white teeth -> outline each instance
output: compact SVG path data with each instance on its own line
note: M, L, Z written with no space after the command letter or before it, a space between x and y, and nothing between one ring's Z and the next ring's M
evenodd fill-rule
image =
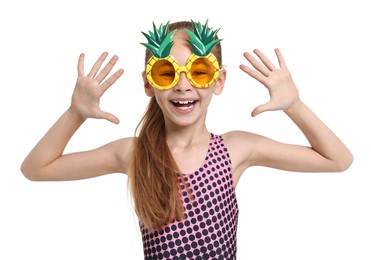
M173 101L173 103L185 105L190 104L191 104L195 101Z
M190 107L180 107L177 109L185 110L189 109L193 106L188 106Z

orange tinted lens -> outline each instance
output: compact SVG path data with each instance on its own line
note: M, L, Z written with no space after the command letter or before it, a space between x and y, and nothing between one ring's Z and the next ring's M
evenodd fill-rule
M164 87L169 86L173 81L175 77L175 71L173 66L169 61L165 60L159 60L152 66L151 73L152 78L156 84L157 84Z
M202 85L206 85L211 81L212 81L216 70L213 64L206 58L197 58L193 63L191 67L191 75L193 80L198 84Z

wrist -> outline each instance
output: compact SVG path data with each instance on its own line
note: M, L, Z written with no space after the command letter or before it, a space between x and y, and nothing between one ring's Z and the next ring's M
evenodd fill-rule
M299 110L304 104L303 103L300 99L297 99L296 101L292 103L292 105L288 107L288 108L283 111L288 115L292 114Z
M86 119L79 111L75 105L71 104L67 111L74 120L74 121L78 122L83 123Z

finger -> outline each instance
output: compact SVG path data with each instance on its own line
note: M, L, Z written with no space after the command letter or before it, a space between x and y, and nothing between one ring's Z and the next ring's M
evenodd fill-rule
M262 74L267 77L270 71L267 67L262 64L251 55L250 53L246 52L245 51L244 56L250 63L254 68Z
M254 52L259 58L266 67L271 71L275 70L276 68L272 62L259 50L257 49L255 49Z
M107 64L96 77L95 79L100 83L104 80L105 77L109 74L116 63L118 59L118 56L114 55Z
M88 75L88 76L93 77L95 77L97 73L102 65L104 61L108 55L108 52L103 52L93 66L91 70Z
M267 111L272 111L273 109L271 107L269 101L268 103L260 105L261 106L258 106L252 111L251 116L253 117L257 116L257 115Z
M78 76L83 76L84 74L84 59L85 55L86 54L82 53L79 55L78 64Z
M240 69L246 73L250 76L263 84L264 84L265 78L265 76L255 70L252 69L245 65L241 64L240 67Z
M275 50L276 56L277 56L280 67L281 68L286 68L286 63L283 56L281 52L277 47Z
M104 82L100 85L100 87L104 93L110 86L111 86L123 75L124 71L123 69L120 69L117 71Z
M114 115L110 113L104 111L100 111L97 116L98 119L104 119L116 124L119 124L120 122L120 120Z

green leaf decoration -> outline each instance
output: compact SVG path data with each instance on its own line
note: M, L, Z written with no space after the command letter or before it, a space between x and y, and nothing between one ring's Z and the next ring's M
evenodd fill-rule
M177 30L175 30L170 33L168 33L168 31L169 21L165 24L167 25L159 24L161 25L157 28L155 24L153 22L153 32L148 30L148 34L143 32L142 33L146 38L148 42L149 43L140 43L150 50L155 57L160 58L164 58L170 55L170 51L172 47L175 42L171 40L176 31Z
M187 32L190 37L190 40L186 40L191 46L193 50L194 53L199 56L207 56L211 51L215 45L219 43L222 39L215 39L215 38L217 34L220 29L221 28L214 30L212 28L208 27L208 19L203 26L200 22L196 23L192 20L191 20L194 32L191 31L186 29Z

